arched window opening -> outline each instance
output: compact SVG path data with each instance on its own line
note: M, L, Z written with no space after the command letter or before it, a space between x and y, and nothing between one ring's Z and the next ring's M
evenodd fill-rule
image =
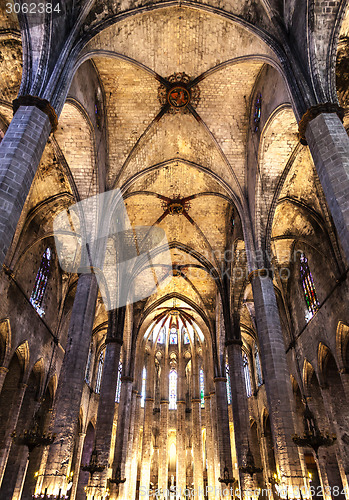
M100 354L99 359L96 382L95 392L98 394L100 393L101 382L103 369L105 351L103 350Z
M141 406L143 409L145 404L146 390L146 369L144 366L142 374L142 380L141 397Z
M171 370L169 376L169 409L177 409L177 374L176 370Z
M305 254L301 252L300 259L300 272L305 301L308 309L308 313L306 316L307 321L309 321L319 309L319 304L312 275L308 264L308 260Z
M36 276L34 287L29 300L41 318L44 316L45 312L42 306L43 300L47 285L50 273L51 257L52 255L50 247L47 247L43 254L40 266Z
M183 341L185 345L186 345L190 344L190 340L189 335L186 328L183 328L182 333L183 337Z
M259 130L261 118L262 100L262 95L259 93L256 98L255 102L254 117L254 131L255 133Z
M246 387L246 391L247 397L251 397L252 395L252 391L250 375L248 360L248 359L246 354L243 354L243 367L245 382Z
M163 328L165 327L161 328L159 333L157 343L160 344L164 344L165 340L165 328Z
M225 365L226 377L227 380L226 383L227 396L227 400L228 404L231 404L232 402L231 383L230 374L230 370L229 365L227 360Z
M172 326L170 330L170 344L173 345L177 345L178 343L178 336L176 327Z
M122 367L122 363L120 360L118 368L118 375L117 382L116 393L115 402L119 403L120 401L121 389L121 385Z
M90 381L91 373L92 356L92 352L93 350L92 345L90 345L90 346L87 363L86 365L85 376L85 380L87 384L90 384L91 380Z
M257 381L257 385L258 387L262 385L263 384L263 380L261 368L260 357L258 348L257 344L255 344L254 353L255 358L255 362Z
M205 406L204 393L204 372L202 368L201 367L199 375L200 385L200 394L201 404L201 408L204 408Z

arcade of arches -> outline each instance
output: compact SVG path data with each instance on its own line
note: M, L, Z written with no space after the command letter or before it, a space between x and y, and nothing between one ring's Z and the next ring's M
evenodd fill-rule
M348 0L53 0L55 12L15 14L12 3L0 5L0 446L0 500L59 499L92 500L269 498L349 499L349 137L349 13ZM128 225L123 235L136 254L123 253L114 232L104 255L127 263L130 273L125 281L119 267L104 278L127 298L112 308L98 264L94 267L87 243L88 266L74 266L84 234L68 232L66 250L75 252L70 266L61 257L53 228L58 216L65 213L74 232L74 205L99 199L111 192L121 193ZM162 244L143 252L139 227L163 236ZM121 223L113 211L105 210L104 223ZM135 283L141 293L136 297L130 292Z

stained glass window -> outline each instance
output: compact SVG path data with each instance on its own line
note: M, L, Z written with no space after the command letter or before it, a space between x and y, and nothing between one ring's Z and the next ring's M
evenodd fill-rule
M204 374L203 369L200 369L199 377L200 383L200 394L201 404L201 408L204 408L205 404L204 397Z
M319 308L319 303L316 292L311 272L309 267L307 258L305 254L301 252L300 259L300 272L304 294L305 299L308 310L308 314L307 319L311 319L318 310Z
M36 310L38 314L42 317L45 313L45 312L42 306L44 296L50 272L51 256L51 251L50 247L47 247L42 257L40 266L36 276L34 287L30 297L30 302Z
M170 330L170 343L171 345L175 345L178 344L178 337L177 330L176 328L172 326Z
M256 343L255 345L254 355L255 357L255 363L257 379L257 385L260 386L263 384L263 380L260 360L259 351Z
M145 404L146 390L146 369L144 366L142 373L142 380L141 397L141 406L143 409Z
M169 376L169 409L177 409L177 373L175 370L171 370Z
M227 361L225 367L226 373L226 377L227 381L226 382L227 396L227 400L228 404L231 404L232 402L231 383L230 376L230 370L228 362Z
M247 355L245 354L243 354L243 368L245 381L247 397L248 397L252 396L252 392L250 374L248 360Z
M186 329L184 327L183 332L183 340L185 345L190 344L190 340L189 335Z
M101 383L103 368L104 363L104 359L105 351L103 350L100 354L99 359L96 382L95 392L99 394L100 392Z
M90 384L91 380L90 379L91 371L92 353L92 346L91 344L89 351L88 358L86 366L85 375L85 380L87 384Z
M116 391L115 402L119 403L120 402L121 386L122 367L122 362L120 360L118 368L118 374Z
M259 129L261 117L262 99L262 97L260 93L259 93L256 98L255 102L254 119L254 132L257 132Z
M157 343L162 344L164 343L165 339L165 328L161 328L158 337Z

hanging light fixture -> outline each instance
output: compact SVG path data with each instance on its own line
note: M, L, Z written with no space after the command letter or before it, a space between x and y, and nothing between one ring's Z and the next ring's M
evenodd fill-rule
M81 468L84 471L89 472L90 476L92 477L94 473L103 471L105 469L105 465L100 464L98 461L98 453L96 448L94 448L92 452L89 464L82 465Z
M243 473L249 474L252 477L255 473L259 473L263 471L263 468L256 467L255 464L254 459L248 443L248 449L246 455L245 465L239 467L240 471Z
M11 437L15 444L27 446L30 454L36 447L43 446L47 446L53 443L56 436L55 434L46 433L40 429L39 420L39 410L34 416L33 427L25 430L20 434L18 436L16 431L12 431Z
M329 433L323 434L321 432L317 425L316 420L306 401L304 416L305 431L302 437L295 434L292 438L293 442L299 447L311 447L314 451L318 458L318 451L320 447L328 447L333 445L337 439L335 434L330 435Z

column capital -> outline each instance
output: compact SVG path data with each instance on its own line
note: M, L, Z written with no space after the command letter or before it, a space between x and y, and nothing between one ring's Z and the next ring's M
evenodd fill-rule
M169 401L164 399L160 401L160 404L169 404ZM177 402L178 404L178 401Z
M214 383L221 382L227 382L227 381L226 377L217 377L213 379Z
M305 135L308 124L319 115L323 113L336 113L342 122L343 122L345 110L337 104L329 102L321 103L311 107L308 109L301 119L299 123L299 136L301 144L307 145L307 141Z
M4 366L0 366L0 374L1 372L7 374L9 370L8 368Z
M191 402L194 403L200 403L201 401L201 399L199 398L192 398Z
M36 107L41 111L47 115L50 121L53 133L57 129L58 123L58 118L56 112L48 100L37 97L39 96L25 95L24 96L20 96L13 101L13 113L15 114L17 110L18 110L20 106L32 106Z
M252 279L253 279L257 277L263 278L267 277L273 279L273 271L272 269L268 269L265 268L261 269L257 269L252 271L248 276L248 281L250 281L251 283Z
M133 377L127 376L122 376L121 378L121 382L132 382L134 381Z

